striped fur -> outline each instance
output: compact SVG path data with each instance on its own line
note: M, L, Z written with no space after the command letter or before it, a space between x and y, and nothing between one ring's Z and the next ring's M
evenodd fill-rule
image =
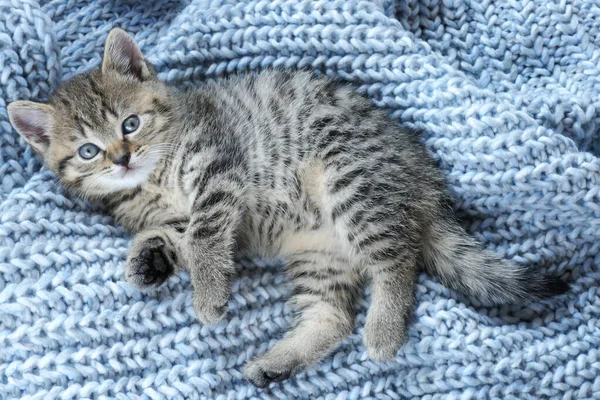
M391 359L405 340L407 318L412 309L415 277L419 260L448 286L496 303L534 300L567 290L562 281L510 263L486 251L459 226L449 209L443 178L415 133L399 126L348 87L306 72L274 71L235 77L181 93L158 81L133 40L124 31L114 30L108 38L103 67L72 79L56 91L47 105L20 101L8 106L12 123L72 191L108 204L117 221L136 234L125 268L127 279L141 289L160 284L178 267L189 269L194 289L194 306L199 320L209 324L221 319L226 309L236 251L287 258L287 270L296 286L292 301L299 311L293 328L269 352L251 361L244 370L248 380L259 386L281 380L321 359L352 331L354 305L360 285L368 278L373 287L364 340L372 359ZM77 149L85 142L97 143L102 154L88 162L77 156ZM140 116L140 127L134 135L122 134L121 122L131 114ZM131 172L115 164L125 155L131 158Z

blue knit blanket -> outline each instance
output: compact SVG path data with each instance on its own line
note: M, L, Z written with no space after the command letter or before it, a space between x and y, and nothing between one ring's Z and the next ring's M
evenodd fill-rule
M138 398L142 399L247 398L500 398L593 398L600 393L600 133L600 7L596 0L443 0L259 0L159 0L147 1L0 0L0 399ZM226 320L213 328L203 327L194 317L189 277L183 272L152 293L141 294L123 280L123 263L131 237L92 205L68 196L8 123L5 104L18 99L43 100L60 81L99 65L106 35L116 25L133 34L164 80L180 85L192 85L240 71L253 71L271 67L312 69L350 82L396 119L424 131L423 139L445 172L464 223L481 241L504 257L562 275L573 284L570 293L523 307L489 307L449 290L427 276L419 277L416 308L407 343L392 362L369 361L361 338L367 299L361 303L354 334L321 364L281 384L260 390L245 382L240 371L245 361L271 347L291 322L287 281L275 264L261 260L241 260Z

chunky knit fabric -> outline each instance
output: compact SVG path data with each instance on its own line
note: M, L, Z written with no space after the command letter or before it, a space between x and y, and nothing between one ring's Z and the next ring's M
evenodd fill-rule
M547 1L439 0L358 1L268 0L140 1L0 0L0 399L142 398L147 399L208 398L366 398L592 398L600 394L600 269L600 9L596 0ZM270 347L291 321L291 310L283 304L289 291L277 266L260 260L242 260L226 320L213 329L200 325L193 316L190 280L183 272L155 292L141 294L124 282L122 266L130 240L125 231L87 203L68 197L8 124L5 104L16 99L42 99L62 80L99 65L106 35L114 25L133 33L164 79L177 84L194 84L205 79L271 67L314 69L350 82L394 117L424 131L423 139L445 170L458 210L477 237L504 257L561 274L573 283L569 294L524 307L487 307L448 290L426 276L419 277L416 308L407 343L392 362L370 362L361 339L366 303L361 303L355 333L322 364L279 385L260 391L243 380L240 369L246 360Z

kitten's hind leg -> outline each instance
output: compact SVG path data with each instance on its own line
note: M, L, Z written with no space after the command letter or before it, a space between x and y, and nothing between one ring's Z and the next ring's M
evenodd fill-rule
M355 257L371 279L372 295L364 330L364 342L371 358L377 360L386 360L395 357L397 351L407 339L407 323L412 312L415 294L414 289L421 236L419 219L407 211L390 212L394 206L383 193L372 192L372 196L382 202L381 205L374 201L367 205L360 202L351 203L348 211L337 219L338 237L347 238L347 245L352 248Z
M416 272L416 260L408 254L404 254L397 259L381 260L373 260L372 264L368 266L367 270L372 280L372 287L371 304L368 310L363 339L370 358L376 360L388 360L394 358L399 348L403 345L407 338L407 323L413 309L414 297L414 288Z
M325 253L317 251L294 255L288 264L288 268L296 286L295 294L291 300L298 311L292 329L268 352L249 361L243 371L247 379L256 386L264 387L273 382L278 382L324 358L330 352L345 338L351 333L354 317L354 306L359 280L357 273L351 269L347 260Z

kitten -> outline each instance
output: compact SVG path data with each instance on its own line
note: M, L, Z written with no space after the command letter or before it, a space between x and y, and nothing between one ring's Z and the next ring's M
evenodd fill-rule
M194 290L194 308L199 319L208 325L222 318L226 310L236 251L284 257L295 288L292 300L298 312L293 328L270 351L248 362L244 375L258 387L279 381L315 363L331 351L352 331L356 298L363 278L371 279L372 297L363 336L370 357L376 360L392 359L407 337L407 319L413 307L415 277L419 263L448 286L487 301L502 303L536 300L566 291L566 282L508 262L485 250L457 223L446 196L443 177L417 135L399 126L348 87L304 72L266 72L232 78L180 93L160 81L132 38L122 30L114 29L107 39L102 67L65 82L45 104L19 100L7 106L11 123L71 191L107 204L117 221L136 234L124 269L127 280L140 289L162 284L178 266L189 269Z

